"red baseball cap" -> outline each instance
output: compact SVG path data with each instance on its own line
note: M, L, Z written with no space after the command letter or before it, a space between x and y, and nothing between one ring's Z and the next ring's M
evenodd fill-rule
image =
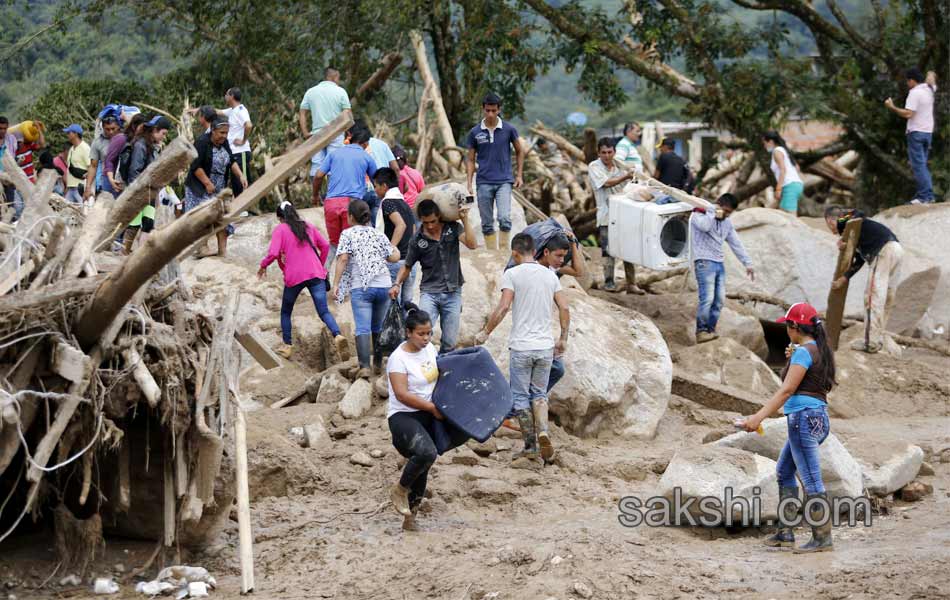
M818 316L818 312L814 307L807 303L802 302L794 304L789 308L785 315L777 320L778 323L792 322L801 325L812 325L819 322Z

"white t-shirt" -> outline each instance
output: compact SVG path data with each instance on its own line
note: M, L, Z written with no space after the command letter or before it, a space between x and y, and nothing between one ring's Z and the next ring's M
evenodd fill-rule
M772 157L770 166L777 182L780 180L780 172L777 160L782 160L785 167L785 177L781 184L785 185L794 182L803 183L797 168L792 163L788 154L782 146L776 146L773 150L771 155Z
M501 290L510 289L515 293L512 308L512 325L509 342L509 349L516 351L545 350L555 347L555 339L552 331L551 316L554 303L554 294L562 289L557 276L552 270L535 262L521 264L504 271L501 282Z
M905 105L905 109L914 111L914 115L908 119L906 130L908 133L916 131L926 133L932 133L934 128L933 106L934 102L934 91L928 84L922 83L917 85L909 91Z
M229 128L227 137L233 153L250 152L251 148L247 139L244 144L239 146L235 144L235 141L243 138L245 125L251 122L248 110L243 104L224 110L228 118Z
M407 352L404 348L405 342L390 354L387 364L387 375L393 373L402 373L407 375L409 392L425 400L430 401L438 378L437 357L437 352L434 346L430 343L420 351L415 353ZM399 401L390 384L389 389L389 402L387 418L398 412L418 412L418 409L407 406Z
M608 168L599 158L588 165L588 177L595 195L596 207L596 223L598 227L608 225L609 219L609 195L623 193L623 183L609 188L604 186L607 180L613 179L629 170L618 161L614 159L612 168Z

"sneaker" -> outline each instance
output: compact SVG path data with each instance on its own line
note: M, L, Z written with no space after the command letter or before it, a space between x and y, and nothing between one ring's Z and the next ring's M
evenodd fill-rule
M645 295L646 291L641 288L636 284L632 285L627 284L626 290L629 294L638 295Z
M911 205L918 205L922 204L922 201L920 199L914 198L916 199L912 199L909 203Z
M703 331L696 334L696 340L697 344L700 344L712 341L720 337L714 332L707 332Z
M516 419L507 418L503 421L501 426L510 430L521 432L521 428Z
M614 281L610 280L605 282L603 288L603 290L609 292L613 292L617 291L617 287Z
M281 356L286 359L290 359L292 355L293 351L293 346L286 344L281 344L277 349L276 347L275 352Z
M350 356L348 345L348 340L342 335L339 334L334 337L334 341L336 349L339 355L342 362L349 360Z
M357 371L356 378L359 379L367 379L367 380L371 379L373 375L373 371L371 367L362 367Z

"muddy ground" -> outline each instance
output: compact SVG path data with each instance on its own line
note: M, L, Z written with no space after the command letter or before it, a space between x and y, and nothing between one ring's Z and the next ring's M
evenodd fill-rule
M441 456L428 480L432 496L424 502L417 532L406 532L387 500L387 489L398 477L401 462L390 444L383 400L378 400L370 414L354 421L332 417L334 406L306 404L275 410L260 408L248 414L257 598L508 600L668 598L950 598L950 396L945 379L950 359L925 350L909 350L900 361L882 356L868 357L844 350L840 362L859 372L848 379L832 429L849 447L904 440L921 446L936 475L921 478L934 486L934 493L913 504L895 500L873 515L873 526L835 529L835 553L802 556L760 545L768 530L624 527L618 521L618 500L625 496L651 497L667 462L680 447L697 445L715 432L727 432L737 414L711 410L675 395L653 441L579 439L554 426L554 440L559 451L557 463L537 471L511 469L509 460L521 441L507 437L493 438L493 453L482 457L465 448ZM90 597L89 586L61 587L49 532L39 531L6 541L0 559L0 581L15 598ZM237 524L233 518L218 544L196 554L183 550L182 562L208 567L221 586L211 597L238 597ZM250 368L241 382L244 390L265 406L305 381L308 370L301 361L263 375ZM145 562L155 544L110 538L86 576L128 573ZM289 429L313 422L322 415L334 440L318 448L303 448ZM352 453L382 451L369 468L350 463ZM682 318L676 312L642 308L664 330L664 318ZM298 320L315 318L308 298L298 304ZM170 551L157 559L149 573L176 559ZM260 325L276 341L276 318ZM137 598L128 582L116 598ZM657 300L617 299L628 305Z

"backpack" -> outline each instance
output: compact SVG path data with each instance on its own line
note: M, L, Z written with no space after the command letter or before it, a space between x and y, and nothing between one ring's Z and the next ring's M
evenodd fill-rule
M118 155L117 164L117 171L123 182L128 183L128 177L131 164L133 145L134 144L128 141Z

